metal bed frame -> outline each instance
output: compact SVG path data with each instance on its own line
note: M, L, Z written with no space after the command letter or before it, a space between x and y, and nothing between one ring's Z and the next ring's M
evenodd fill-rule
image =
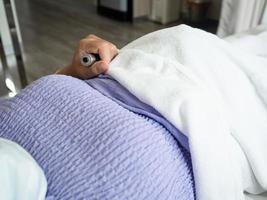
M20 81L20 86L16 86L16 88L20 88L20 89L24 88L27 84L27 79L24 65L22 51L22 47L21 47L18 35L19 29L20 28L16 27L15 18L16 15L14 14L15 10L15 6L12 6L13 3L14 5L14 1L10 0L0 0L3 4L6 17L6 22L7 20L8 27L4 28L8 28L12 43L12 47L14 51L14 55L16 60L16 66L18 73ZM2 65L4 79L5 79L10 76L9 72L9 68L7 60L7 55L4 48L3 41L0 34L0 57ZM6 87L8 88L7 84Z

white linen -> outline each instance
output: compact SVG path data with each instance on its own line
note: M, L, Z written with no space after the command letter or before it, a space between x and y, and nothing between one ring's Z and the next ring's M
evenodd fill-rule
M42 170L31 156L21 147L17 144L8 140L0 138L0 200L44 200L47 188L47 184L46 179Z
M267 193L263 193L265 194L255 195L247 194L246 196L246 200L266 200L267 198Z
M258 194L267 190L267 176L265 172L267 165L267 114L266 110L267 100L267 61L264 57L260 57L243 52L228 43L209 33L183 25L177 27L161 30L142 37L123 48L111 64L108 73L116 79L142 101L152 106L156 109L188 137L192 159L197 198L203 200L245 199L243 191Z
M229 42L237 48L241 49L243 51L247 51L247 52L255 55L267 57L267 25L260 25L253 29L237 34L224 38L224 40L228 41Z

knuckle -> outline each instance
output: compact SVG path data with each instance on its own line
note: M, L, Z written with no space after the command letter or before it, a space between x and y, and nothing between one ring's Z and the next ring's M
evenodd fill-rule
M112 51L117 52L117 47L113 44L111 44L111 47L110 47Z
M102 42L100 45L100 47L104 49L104 48L108 48L109 44L106 42Z
M101 42L100 49L107 50L112 52L116 52L117 50L116 46L108 42L103 42L102 44Z
M96 38L97 36L93 34L90 34L86 37L89 38Z
M79 42L79 44L80 46L85 44L87 41L86 39L81 39Z

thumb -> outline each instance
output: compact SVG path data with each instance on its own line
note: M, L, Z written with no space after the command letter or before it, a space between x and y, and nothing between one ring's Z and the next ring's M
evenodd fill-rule
M105 73L108 69L108 64L105 62L101 60L102 61L98 61L96 62L88 68L86 68L86 78L91 78L99 75L100 74Z

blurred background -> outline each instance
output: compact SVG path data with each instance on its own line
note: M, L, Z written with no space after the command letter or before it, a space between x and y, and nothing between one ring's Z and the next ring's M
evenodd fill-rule
M55 0L0 0L0 31L1 35L0 46L1 63L0 68L0 96L12 96L28 84L42 76L54 73L58 68L70 63L74 49L79 40L89 34L95 34L115 44L120 48L137 38L145 34L156 30L181 24L185 24L202 29L215 34L218 33L222 37L244 30L254 25L253 22L257 23L266 21L267 16L265 11L266 5L266 0ZM249 23L243 24L247 22L246 18L249 18Z

